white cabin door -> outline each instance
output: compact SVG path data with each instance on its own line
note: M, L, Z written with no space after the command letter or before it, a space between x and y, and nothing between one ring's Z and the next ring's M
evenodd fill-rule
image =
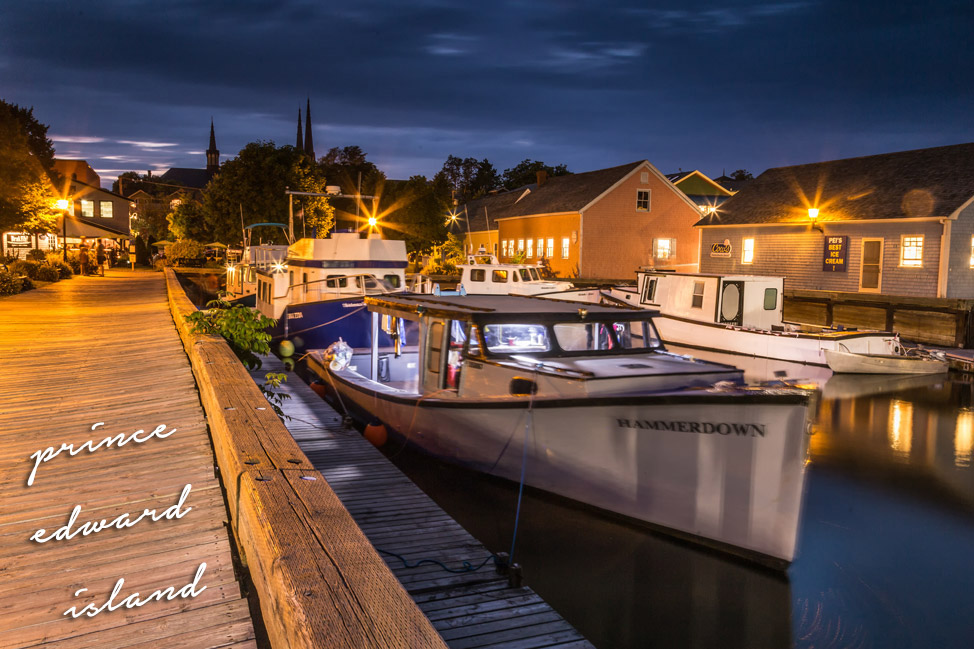
M881 292L882 263L883 259L883 239L869 239L863 238L862 245L861 266L859 288L859 292Z
M725 281L721 288L718 321L723 324L731 324L740 326L742 324L744 301L744 282L736 281Z

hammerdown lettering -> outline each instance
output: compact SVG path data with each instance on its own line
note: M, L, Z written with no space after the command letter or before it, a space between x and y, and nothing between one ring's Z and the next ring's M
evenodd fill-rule
M740 423L736 422L728 423L698 422L654 420L633 420L621 418L617 418L618 427L626 428L656 430L703 434L711 434L758 437L765 437L766 432L765 425L752 423Z

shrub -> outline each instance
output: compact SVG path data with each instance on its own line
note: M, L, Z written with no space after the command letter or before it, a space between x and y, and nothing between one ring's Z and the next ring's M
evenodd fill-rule
M80 265L79 253L76 249L68 252L68 264L70 267L73 274L80 274L81 270Z
M166 258L172 262L182 259L200 259L204 257L204 248L201 243L190 239L181 239L166 248Z
M46 263L58 269L60 279L66 279L71 277L73 273L70 263L66 263L63 261L63 257L61 253L48 253L46 257Z
M0 295L13 295L21 292L23 282L21 278L16 274L7 270L0 269Z
M39 266L37 270L35 279L40 281L55 282L60 279L60 273L58 268L49 264L45 263Z
M46 252L42 250L38 249L30 249L26 254L25 258L28 260L44 262L46 258Z
M41 264L37 261L17 260L12 263L8 266L9 270L16 275L23 275L31 279L36 279L37 272Z
M267 317L255 310L239 304L231 306L225 300L213 300L207 304L207 309L198 311L185 317L192 324L196 333L222 335L238 357L248 368L256 369L261 367L261 362L257 354L269 354L271 335L265 332L266 328L275 324L275 320Z

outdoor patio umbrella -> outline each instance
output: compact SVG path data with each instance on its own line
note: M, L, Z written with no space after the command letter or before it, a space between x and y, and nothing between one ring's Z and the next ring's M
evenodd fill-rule
M159 246L166 246L173 245L173 242L164 240L162 241L157 241L150 245Z

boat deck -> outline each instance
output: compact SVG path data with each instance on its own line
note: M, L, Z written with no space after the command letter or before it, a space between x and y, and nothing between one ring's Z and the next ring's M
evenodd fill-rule
M164 276L158 273L111 270L103 277L78 277L0 300L0 504L0 648L51 646L60 649L147 647L251 649L257 647L248 605L238 587L225 520L227 513L195 381L168 309ZM43 527L49 535L66 524L75 505L82 507L73 530L87 522L175 506L186 485L192 485L183 510L193 508L177 520L142 521L126 529L108 528L96 533L41 544L28 539ZM71 606L103 605L120 577L125 580L115 603L137 591L144 597L159 589L187 586L205 561L206 568L197 585L206 587L199 595L73 618L64 614ZM32 486L27 485L36 451L123 434L127 436L140 429L150 432L163 423L173 435L70 456L66 450L38 467Z
M281 387L292 397L284 401L283 410L292 418L285 423L307 457L324 476L368 538L382 554L391 569L449 646L456 649L503 647L523 649L589 649L593 646L529 587L510 588L506 577L497 574L490 563L477 572L450 573L435 565L406 568L400 559L382 552L393 552L412 561L431 558L457 569L465 560L477 565L491 553L446 514L359 433L342 425L342 417L295 375L289 373L289 381ZM262 369L250 372L258 383L268 371L283 371L283 364L275 357L267 357Z

